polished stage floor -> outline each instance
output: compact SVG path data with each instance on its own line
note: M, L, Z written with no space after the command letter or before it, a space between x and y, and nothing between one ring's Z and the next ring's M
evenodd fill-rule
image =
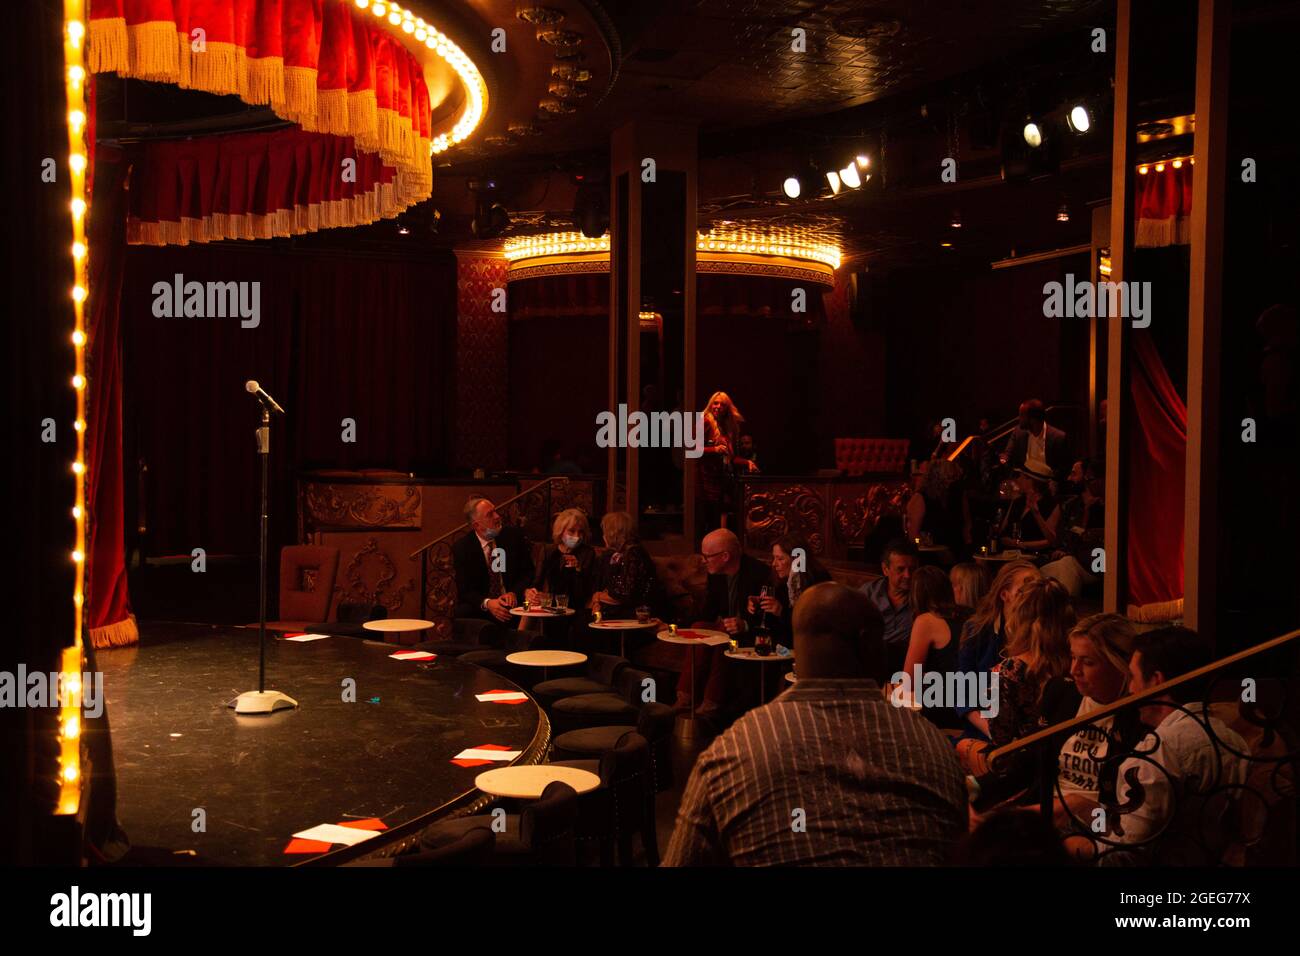
M289 865L344 862L411 836L439 816L471 804L478 796L473 779L487 766L462 767L451 762L461 750L489 745L522 751L519 762L540 761L549 738L549 724L531 699L520 704L481 703L474 695L497 689L519 690L505 678L444 656L430 662L392 660L397 646L340 636L301 644L267 637L267 687L297 699L299 708L266 716L238 716L226 704L241 692L256 689L258 670L257 629L144 623L140 646L98 651L116 768L118 817L133 846L168 850L182 860L219 865ZM293 834L317 825L379 818L387 828L382 836L348 849L336 844L330 852L287 853ZM344 701L345 680L355 680L355 702Z

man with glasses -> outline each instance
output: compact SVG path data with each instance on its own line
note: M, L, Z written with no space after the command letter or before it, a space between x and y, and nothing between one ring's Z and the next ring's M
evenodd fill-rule
M744 553L736 535L728 529L717 529L706 535L702 543L702 554L708 574L707 592L703 618L697 625L721 630L743 641L742 635L749 629L745 614L747 598L759 594L763 586L771 582L771 569L764 563ZM698 715L717 721L727 696L727 671L725 667L725 646L712 647L701 646L689 648L695 656L696 688L703 687L703 701ZM689 683L680 681L676 708L685 712L696 705L689 698Z

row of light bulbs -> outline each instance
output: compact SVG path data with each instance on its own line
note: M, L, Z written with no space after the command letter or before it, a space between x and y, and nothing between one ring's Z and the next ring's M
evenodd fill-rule
M840 250L834 246L826 244L817 245L808 243L773 241L760 236L743 235L714 238L703 237L697 240L697 251L757 255L769 255L822 262L837 270L841 261Z
M448 37L410 11L397 5L379 0L354 0L356 7L363 12L367 10L422 42L444 60L457 74L466 92L466 106L452 129L433 138L430 144L430 155L441 153L469 137L483 119L487 98L487 88L481 73L470 58Z
M65 691L60 703L59 726L59 795L56 814L73 815L79 811L81 784L81 681L83 650L82 640L85 572L86 527L85 488L86 355L85 304L88 294L86 171L88 163L85 137L87 121L84 0L64 0L64 48L69 154L70 209L73 240L71 248L74 277L71 293L75 324L70 338L74 349L74 374L70 382L76 394L76 455L71 467L75 477L74 507L75 542L71 557L74 564L74 632L70 644L61 651L61 684Z
M504 246L503 255L509 262L527 258L574 253L609 252L610 242L608 235L594 240L577 232L561 232L546 235L518 237L507 240Z
M1137 172L1141 175L1147 175L1152 167L1156 173L1162 173L1166 170L1167 165L1173 169L1181 169L1185 161L1190 165L1194 165L1194 158L1190 157L1179 157L1168 161L1163 161L1153 164L1142 164L1137 167Z
M763 236L747 233L709 234L697 238L697 251L703 252L780 256L817 261L838 269L841 259L839 249L832 245L802 242L782 236ZM562 232L544 235L516 237L506 240L502 255L510 262L539 257L579 253L608 252L611 246L608 235L595 240L576 232Z

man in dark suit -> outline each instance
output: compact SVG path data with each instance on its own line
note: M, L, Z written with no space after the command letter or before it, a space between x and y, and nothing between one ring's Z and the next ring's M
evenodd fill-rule
M700 626L719 629L739 639L750 628L745 616L748 597L759 595L762 586L771 583L771 570L768 565L744 553L737 536L729 529L715 529L705 536L702 543L702 554L708 574L705 606ZM725 646L689 648L695 655L695 687L703 689L703 702L699 710L700 716L716 719L723 707L728 694ZM694 702L689 700L690 685L685 673L679 684L677 707L683 710L693 707Z
M1058 479L1068 472L1071 464L1066 432L1046 424L1043 404L1040 400L1034 399L1022 403L1019 408L1019 426L1009 437L1002 454L1006 462L1012 469L1026 467L1027 463L1037 472L1050 472Z
M512 621L510 609L522 602L525 589L533 585L534 569L530 547L522 529L503 526L502 518L491 501L481 496L471 496L465 504L465 517L472 530L454 543L452 551L457 590L456 617L492 620L504 625Z

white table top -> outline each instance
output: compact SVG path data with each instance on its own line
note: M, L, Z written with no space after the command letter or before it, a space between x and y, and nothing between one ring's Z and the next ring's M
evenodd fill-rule
M646 629L662 626L663 622L657 618L652 618L644 623L631 619L624 619L593 621L589 623L589 627L605 630L621 630Z
M570 665L584 663L587 659L587 655L577 652L556 650L519 651L510 654L505 658L508 662L520 665L545 667Z
M755 661L762 663L794 661L794 653L782 657L774 652L767 655L758 655L751 646L734 650L726 650L726 656L733 659Z
M515 616L521 617L538 618L555 618L573 615L576 609L570 608L551 610L525 610L521 607L515 607L510 609L510 613Z
M434 627L434 622L417 619L385 619L363 622L363 629L380 632L406 632L422 630Z
M731 637L724 632L697 628L681 628L676 635L668 630L659 631L657 635L658 639L669 643L713 646L730 643ZM703 635L703 637L684 637L680 635L685 632L697 635Z
M548 784L558 781L568 784L579 794L595 790L600 784L600 778L591 772L576 768L541 764L537 765L515 766L492 769L479 774L475 780L475 785L480 791L494 796L524 799L535 799L540 797Z
M793 670L784 674L784 679L788 682L793 684L797 682L797 678Z

